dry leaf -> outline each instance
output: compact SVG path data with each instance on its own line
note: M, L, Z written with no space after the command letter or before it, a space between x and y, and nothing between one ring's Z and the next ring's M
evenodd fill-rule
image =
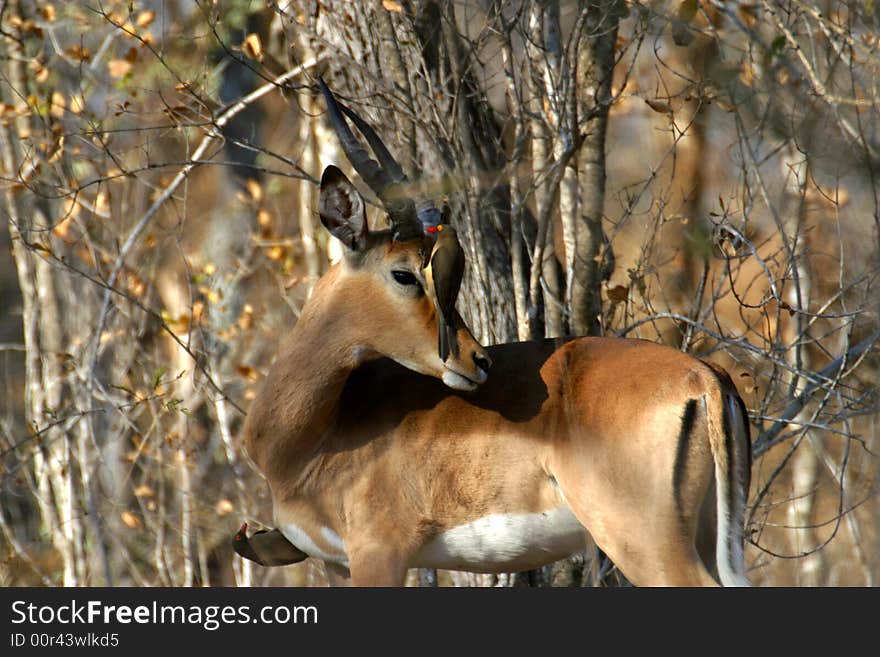
M262 60L263 54L262 44L259 35L252 33L247 35L243 44L241 45L243 50L247 56L258 61Z
M67 50L66 53L73 59L82 62L87 61L91 58L91 54L90 50L78 44L77 44Z
M249 178L245 184L246 188L252 199L258 203L262 201L263 197L263 191L262 187L258 181Z
M115 79L122 78L132 70L132 63L125 59L114 59L109 61L108 66L108 71L111 77Z
M252 382L255 382L258 378L258 374L256 370L252 367L245 365L240 365L236 367L236 372L241 376L247 379Z
M67 216L62 219L53 227L52 232L55 235L67 241L68 236L71 234L71 227L73 220L73 216Z
M137 298L143 297L147 290L147 283L133 272L127 279L127 286L130 294Z
M142 28L147 27L154 21L156 16L156 12L152 10L146 10L139 14L136 20L136 25Z
M553 127L556 125L554 113L552 107L548 98L545 95L543 98L543 110L549 124Z
M114 22L123 33L123 37L124 36L129 39L137 39L137 32L135 26L131 22L120 19Z
M17 19L17 27L24 32L32 32L41 39L43 36L43 29L32 19L23 20L18 17L12 17Z
M645 99L645 103L654 111L660 113L671 113L672 109L670 105L666 103L652 100L648 99Z
M109 216L110 206L110 196L108 192L102 190L97 193L95 200L95 209L97 214L104 216Z
M48 4L40 9L40 12L46 21L49 22L54 21L56 17L56 10L52 4Z
M120 515L123 523L128 527L132 529L139 529L142 525L141 521L136 515L129 511L123 511Z
M162 111L171 119L175 121L184 121L188 119L189 109L186 105L179 104L172 107L165 107Z
M143 484L134 489L134 495L137 497L152 497L155 493L153 489L147 484Z
M62 155L64 151L64 146L65 138L62 134L53 144L51 148L48 152L49 153L48 162L53 163L59 160Z
M52 93L49 112L52 117L57 118L63 117L66 107L66 100L63 94L57 91Z
M382 4L384 8L388 11L398 13L402 13L403 9L400 3L393 0L383 0Z
M241 330L249 330L253 325L253 307L249 304L245 304L242 312L237 321L237 324Z
M216 513L220 516L225 516L233 512L235 508L231 501L227 499L221 499L216 503L215 508Z
M85 102L81 94L75 94L70 97L70 103L69 108L72 113L76 114L80 114L85 108Z
M617 285L606 290L606 295L612 303L619 303L624 302L628 299L629 288L622 285Z

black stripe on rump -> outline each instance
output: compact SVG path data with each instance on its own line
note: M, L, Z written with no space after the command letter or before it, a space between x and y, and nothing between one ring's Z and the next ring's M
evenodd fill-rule
M696 417L697 399L690 399L686 403L682 419L682 424L679 436L674 464L673 477L673 490L678 510L680 514L683 512L681 495L682 491L681 489L686 470L689 451L689 445Z

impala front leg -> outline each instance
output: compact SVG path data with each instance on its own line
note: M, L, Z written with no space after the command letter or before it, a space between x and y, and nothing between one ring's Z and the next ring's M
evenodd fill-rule
M364 548L350 552L350 564L351 582L353 586L394 587L400 587L404 585L407 568L406 561L394 552L389 550L387 546Z
M344 566L324 561L329 587L348 587L352 585L352 580L350 570Z

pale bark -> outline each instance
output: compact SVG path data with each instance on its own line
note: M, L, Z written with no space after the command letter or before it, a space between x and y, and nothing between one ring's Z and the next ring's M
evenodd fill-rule
M26 190L13 184L8 186L4 195L6 216L23 299L23 328L26 351L27 421L31 431L37 435L33 445L34 470L39 492L38 500L45 529L63 560L63 585L77 585L85 575L81 557L82 537L70 459L70 445L68 436L51 416L60 410L63 389L58 357L62 352L63 333L61 329L52 268L29 247L28 243L42 239L42 233L33 232L35 228L45 229L47 225L36 226L35 218L44 216L36 208ZM18 145L22 135L29 133L28 113L20 113L9 125L0 126L0 151L5 178L15 180L25 166ZM25 76L21 62L11 58L5 65L5 77L9 84L0 84L0 97L5 104L16 105L22 102L20 98L10 95L11 89L25 89Z
M803 428L808 440L802 440L792 459L791 467L792 487L792 501L788 508L788 520L791 528L790 540L794 553L806 555L797 562L798 584L804 586L820 586L825 582L826 566L823 551L815 549L821 544L821 538L813 527L814 505L817 493L819 461L811 443L815 438L809 428ZM783 218L783 239L789 240L788 253L790 258L791 282L786 288L784 301L792 308L808 310L810 301L811 275L808 264L802 223L805 217L806 192L810 167L807 156L797 151L793 144L789 144L780 160L784 178L788 209ZM811 355L804 345L807 325L806 316L798 311L782 325L782 339L786 348L785 357L797 373L809 370L811 365ZM792 374L790 385L793 398L802 392L807 381L798 374ZM793 428L803 426L810 419L809 407L804 407L794 418Z
M297 218L299 226L308 280L306 290L307 296L310 296L321 272L321 264L318 246L316 241L315 230L314 210L317 206L317 197L314 184L306 179L299 182L299 209ZM320 165L315 159L318 154L317 137L315 133L315 121L303 117L300 121L301 165L305 171L317 170ZM310 114L315 114L317 109L317 103L309 97L305 102Z
M524 195L519 167L525 148L527 133L523 118L522 101L517 86L514 60L510 40L510 29L509 27L502 45L507 86L507 96L514 122L514 152L511 157L512 167L509 178L511 202L510 219L510 247L517 340L524 341L531 339L529 315L529 281L528 264L526 258L526 245L523 232Z
M618 32L620 4L616 2L582 2L581 10L587 12L586 26L578 56L577 68L579 99L579 113L587 119L581 130L585 133L578 160L580 195L580 219L576 224L571 296L571 330L576 335L592 335L599 331L599 317L601 313L601 287L599 259L604 244L602 222L604 207L606 177L605 146L611 95L611 83L614 64L614 49Z
M546 73L546 61L544 51L544 4L536 2L530 6L529 23L530 38L527 43L528 63L529 99L528 107L530 122L532 179L537 219L537 233L532 255L532 263L529 284L529 314L532 320L531 333L533 337L541 337L536 321L538 308L544 306L544 325L543 336L556 337L563 334L562 299L553 243L553 211L558 192L558 182L560 175L548 180L551 167L551 155L552 151L546 117L544 80Z

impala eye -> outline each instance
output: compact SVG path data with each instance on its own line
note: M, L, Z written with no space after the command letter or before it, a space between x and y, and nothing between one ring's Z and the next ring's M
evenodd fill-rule
M413 286L419 285L418 279L410 272L402 270L393 270L391 273L397 283L402 285Z

